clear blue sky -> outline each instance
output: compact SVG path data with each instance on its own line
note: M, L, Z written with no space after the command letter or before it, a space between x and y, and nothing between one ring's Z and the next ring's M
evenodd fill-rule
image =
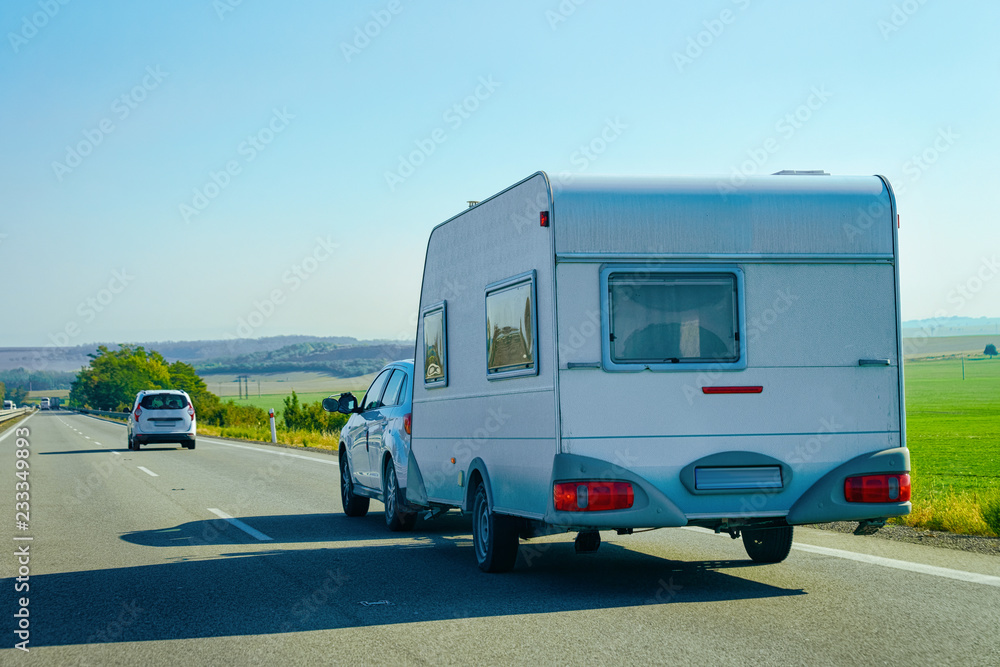
M0 347L301 334L389 338L411 337L427 234L435 224L535 171L665 175L728 175L764 151L760 174L787 169L823 169L836 174L884 174L896 187L901 217L903 318L1000 315L1000 269L991 264L1000 246L992 201L999 144L1000 5L994 2L878 1L824 3L747 1L669 2L300 2L206 0L190 3L9 0L0 7L0 161L0 262L4 276ZM614 138L598 156L579 152L603 133ZM423 146L412 174L399 163Z

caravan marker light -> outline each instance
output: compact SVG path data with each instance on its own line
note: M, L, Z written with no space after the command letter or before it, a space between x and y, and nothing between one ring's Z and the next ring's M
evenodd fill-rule
M634 493L631 483L617 481L613 482L603 481L575 481L554 483L554 505L556 510L573 512L586 511L603 511L625 509L632 507L634 500Z
M548 211L540 211L540 227L549 227L549 215Z
M848 502L881 503L909 502L911 495L911 483L909 474L899 473L850 477L845 480L844 489L845 497Z

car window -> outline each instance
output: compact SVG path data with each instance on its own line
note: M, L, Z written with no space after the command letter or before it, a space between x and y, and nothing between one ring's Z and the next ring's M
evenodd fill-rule
M140 404L142 408L153 410L182 409L187 403L183 396L172 394L149 394L144 396Z
M378 408L380 405L380 401L383 389L390 376L391 369L387 369L378 375L369 388L365 395L362 411L366 411Z
M386 386L383 397L382 404L386 406L398 405L403 402L403 390L406 384L406 375L404 371L397 369L393 371L391 377Z

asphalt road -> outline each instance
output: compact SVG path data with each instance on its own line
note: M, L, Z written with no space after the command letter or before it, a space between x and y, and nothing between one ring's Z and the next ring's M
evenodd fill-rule
M620 537L608 532L597 554L575 555L570 535L523 542L516 570L506 575L482 575L475 566L468 519L456 515L418 523L414 533L388 533L378 502L366 518L350 519L340 512L336 459L332 456L201 438L193 452L169 445L128 451L123 426L65 412L37 413L19 425L30 431L30 521L28 531L15 528L15 436L0 434L0 498L4 499L7 546L0 557L0 612L6 620L0 664L106 665L201 664L776 664L1000 665L1000 558L799 528L794 549L784 564L751 564L740 542L696 529L670 529ZM29 597L29 654L14 648L19 597ZM30 592L15 593L16 549L30 545Z

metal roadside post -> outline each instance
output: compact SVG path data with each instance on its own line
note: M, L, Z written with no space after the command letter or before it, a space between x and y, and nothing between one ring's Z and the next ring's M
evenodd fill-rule
M275 418L274 409L270 407L269 412L269 417L271 433L271 439L272 443L277 443L276 433Z

